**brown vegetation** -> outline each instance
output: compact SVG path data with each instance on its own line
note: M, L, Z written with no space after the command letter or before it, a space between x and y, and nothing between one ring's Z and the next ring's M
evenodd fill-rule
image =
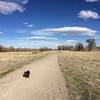
M41 51L39 52L48 51L52 51L54 49L50 48L44 47L36 49L37 48L14 48L13 46L9 47L5 47L2 45L0 45L0 52L24 52L35 51L36 52Z
M16 70L18 68L22 67L27 64L34 60L35 59L37 59L41 57L45 56L49 54L48 52L40 52L36 53L28 52L3 52L1 53L0 54L0 77L1 77L12 71Z
M71 100L100 100L100 52L71 52L65 51L64 53L64 51L59 53L59 64L66 80L66 85L69 90L69 93Z

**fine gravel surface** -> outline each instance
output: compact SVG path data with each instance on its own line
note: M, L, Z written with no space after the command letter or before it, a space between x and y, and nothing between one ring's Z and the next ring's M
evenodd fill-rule
M65 86L65 81L63 77L61 71L60 73L60 68L58 64L58 61L57 54L53 54L43 58L33 61L31 64L19 69L18 69L15 71L0 79L0 100L69 100L68 93L68 91L66 87ZM25 70L30 70L30 78L25 78L22 76L24 71L27 71Z

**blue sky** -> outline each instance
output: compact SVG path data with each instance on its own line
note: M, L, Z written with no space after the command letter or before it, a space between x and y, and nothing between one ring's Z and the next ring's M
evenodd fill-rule
M62 44L67 45L71 45L81 41L81 42L85 44L86 39L91 38L95 38L97 42L97 45L100 45L100 27L99 29L100 23L100 1L98 0L0 0L0 44L4 45L5 46L24 47L30 47L34 48L45 47L55 47L58 45Z

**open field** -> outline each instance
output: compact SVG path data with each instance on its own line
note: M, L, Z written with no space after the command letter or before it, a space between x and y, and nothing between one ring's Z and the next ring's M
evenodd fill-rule
M49 55L40 59L34 61L27 65L23 67L18 69L19 70L14 71L11 73L10 73L4 77L0 79L0 100L70 100L69 97L65 83L64 77L62 76L62 72L60 71L60 67L59 67L57 54L52 53L54 54L50 55ZM30 69L30 77L27 79L23 77L22 76L23 72L28 69L29 71Z
M100 52L74 52L63 51L59 52L59 64L61 67L61 69L65 78L66 82L66 85L69 91L69 93L71 100L100 100Z
M0 53L0 77L1 77L12 71L13 71L17 68L23 67L25 65L29 63L35 59L45 56L49 53L47 52L32 52L34 53L30 52L6 52L4 53Z

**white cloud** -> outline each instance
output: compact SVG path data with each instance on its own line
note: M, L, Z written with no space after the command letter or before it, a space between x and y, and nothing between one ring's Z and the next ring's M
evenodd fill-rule
M31 32L32 35L41 36L50 36L54 34L50 32L46 32L42 29L40 30L36 30Z
M22 4L26 4L30 1L29 0L26 0L22 1Z
M17 38L14 40L14 44L16 41L16 46L25 47L31 47L35 48L46 47L55 47L62 42L58 39L53 37L48 37L38 36L40 37L36 36L31 36L33 37L25 37ZM13 43L13 42L12 41L12 43Z
M85 19L85 20L90 18L93 19L99 19L100 17L98 13L90 10L84 10L80 11L80 13L78 15L79 18Z
M29 24L29 25L26 26L29 27L31 27L29 28L33 27L33 24Z
M16 30L15 32L20 33L26 33L28 31L24 29L18 29L20 30Z
M0 13L5 14L6 15L11 14L16 11L23 12L24 12L25 9L20 5L14 2L0 1Z
M33 24L31 24L27 22L26 22L23 24L30 28L31 28L35 25Z
M61 44L63 45L67 46L65 45L70 46L75 46L75 44L76 44L80 41L76 40L66 40L68 41L63 41L65 42Z
M4 32L0 32L0 36L2 34L4 34Z
M58 42L48 41L43 41L45 40L41 41L37 40L39 41L30 41L25 43L24 41L24 45L25 45L29 46L27 45L31 46L44 47L57 47L55 46L59 43Z
M80 41L77 40L68 40L65 42L70 43L75 43Z
M94 37L94 39L98 40L99 38L100 40L100 35L96 34Z
M75 35L83 35L92 36L96 34L97 32L98 31L85 27L64 27L60 28L53 28L43 29L42 31L46 32L57 33L63 33Z
M42 40L59 40L57 38L47 37L41 37L34 36L30 37L26 37L18 38L15 39L24 40L35 40L33 39Z
M38 40L32 39L34 40L30 40L24 39L26 40L22 39L15 39L17 40L8 41L6 45L8 44L8 46L12 46L11 45L15 47L20 47L25 48L23 47L31 48L35 48L46 47L50 47L54 48L60 44L62 43L59 41L55 41L49 40L51 41L43 40Z
M84 0L87 2L97 2L99 0Z
M85 41L79 40L66 40L68 41L64 41L62 44L62 45L67 46L74 46L79 43L81 43L85 46L86 45Z

